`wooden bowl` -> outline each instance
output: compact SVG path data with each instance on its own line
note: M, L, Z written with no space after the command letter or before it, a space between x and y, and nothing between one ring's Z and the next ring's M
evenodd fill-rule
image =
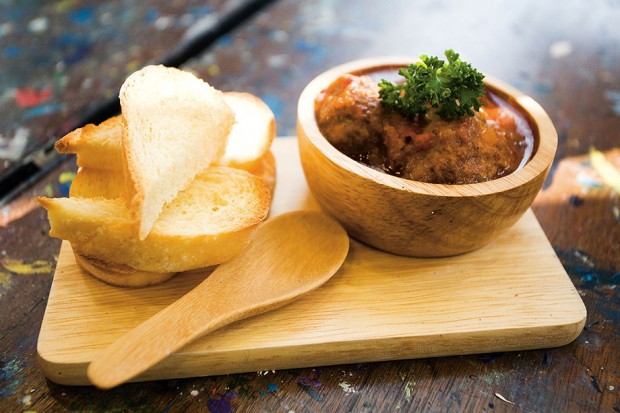
M554 157L557 145L557 133L549 117L539 104L532 99L505 83L489 77L484 78L487 86L524 113L534 133L535 143L530 160L520 169L501 178L482 183L451 185L424 183L396 177L370 168L346 156L329 143L319 130L315 116L314 106L317 95L343 74L364 71L368 69L386 69L402 67L415 60L405 58L375 58L355 61L336 67L321 74L310 82L301 94L298 105L298 119L297 130L301 161L310 189L323 209L342 223L352 237L378 249L397 254L420 257L438 257L456 255L480 248L511 227L529 207L545 181Z

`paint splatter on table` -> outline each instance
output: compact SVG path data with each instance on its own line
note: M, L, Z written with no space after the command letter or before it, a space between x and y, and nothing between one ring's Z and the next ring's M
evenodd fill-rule
M78 124L85 115L107 100L116 96L124 78L148 62L160 60L195 26L206 19L216 19L219 13L230 7L230 1L220 0L207 3L193 0L181 2L151 1L129 6L124 2L72 1L65 0L60 2L12 1L2 3L0 15L0 66L4 69L0 80L0 105L3 115L0 119L0 174L35 148L58 138Z

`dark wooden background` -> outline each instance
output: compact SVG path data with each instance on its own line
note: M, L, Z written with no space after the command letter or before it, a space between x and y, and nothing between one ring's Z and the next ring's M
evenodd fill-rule
M379 412L388 411L433 411L620 412L620 195L594 169L588 154L593 148L606 154L609 161L620 167L620 2L615 0L546 2L529 0L520 2L399 1L285 0L268 2L214 1L6 1L0 2L0 177L16 169L27 157L85 121L113 113L118 89L126 76L147 63L168 61L193 71L221 90L249 91L263 98L276 114L279 135L295 135L296 100L305 84L319 72L345 61L367 56L438 54L451 47L483 71L508 82L534 97L548 111L561 137L554 169L532 208L589 310L586 327L574 343L554 349L262 372L125 385L112 391L62 386L49 382L36 365L36 342L61 242L46 235L49 228L44 212L32 201L33 195L65 195L76 167L73 160L64 160L0 210L0 411L167 411Z

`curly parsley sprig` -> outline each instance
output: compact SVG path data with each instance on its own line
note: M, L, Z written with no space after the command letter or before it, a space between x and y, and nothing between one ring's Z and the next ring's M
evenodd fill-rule
M383 79L379 82L381 102L401 112L406 116L413 116L417 114L425 114L430 106L437 109L437 114L443 119L455 119L465 115L474 115L474 110L479 111L481 104L479 100L484 94L484 75L470 65L459 58L459 54L450 49L445 51L447 62L434 56L421 56L420 61L399 70L399 74L405 77L405 82L394 84Z

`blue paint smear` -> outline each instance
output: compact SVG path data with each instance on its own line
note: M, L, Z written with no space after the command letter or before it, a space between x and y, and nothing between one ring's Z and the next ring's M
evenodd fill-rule
M64 33L55 39L52 46L60 49L63 55L64 64L71 65L81 60L92 50L93 46L89 41L75 35L67 33Z
M22 49L18 46L12 45L8 45L10 46L5 47L3 53L4 56L8 58L13 58L18 57L21 55Z
M598 274L594 273L589 273L581 276L580 279L581 283L581 287L588 288L593 288L599 285L600 281L600 278Z
M85 43L80 45L69 54L65 56L63 60L67 65L71 65L78 62L88 55L92 49L92 45L88 43Z
M305 55L309 56L309 61L311 65L316 65L322 63L326 58L328 54L328 49L320 44L314 43L309 42L305 40L295 40L293 43L295 50Z
M25 7L21 8L15 7L3 7L2 12L2 16L4 21L16 21L21 20L26 17L29 10Z
M70 182L68 183L62 183L58 184L58 192L60 197L68 197L71 184Z
M187 12L188 13L195 16L208 15L214 12L214 8L209 6L190 6L192 7L188 7Z
M323 397L316 389L309 385L301 383L299 383L299 385L313 400L318 401L323 401Z
M580 284L577 286L589 289L595 288L601 285L616 285L620 284L620 272L611 271L597 268L591 258L587 256L584 252L574 248L566 250L554 247L554 251L561 261L568 274L575 280L578 280Z
M605 92L605 97L611 101L612 103L612 109L614 113L616 116L620 116L620 91L612 90L610 90Z
M22 384L23 378L15 377L22 371L22 364L15 358L5 363L0 361L0 397L10 397L16 394L20 385Z
M93 17L93 10L92 6L86 6L76 10L69 13L68 12L68 16L71 21L77 24L87 24L91 22Z
M26 119L47 115L59 112L65 110L65 104L51 103L49 104L45 104L34 107L24 111L23 118Z
M226 47L231 45L233 41L233 36L229 35L224 35L217 40L217 46L220 47Z
M267 390L269 393L273 393L277 391L278 389L277 385L274 383L270 383L268 386Z
M322 383L315 379L310 378L306 376L301 376L298 380L299 385L313 400L318 401L323 401L323 396L319 393L317 389L321 387Z
M145 18L146 22L151 23L155 21L159 16L159 12L156 8L152 7L150 7L147 12Z
M317 47L315 45L303 39L296 39L293 43L294 48L298 51L300 52L307 53L314 51Z
M72 34L68 33L64 33L60 35L55 39L54 40L54 46L63 48L70 47L71 47L79 43L80 41L78 37Z
M551 86L547 84L538 83L533 86L533 88L534 92L540 95L547 95L551 92L552 88Z

